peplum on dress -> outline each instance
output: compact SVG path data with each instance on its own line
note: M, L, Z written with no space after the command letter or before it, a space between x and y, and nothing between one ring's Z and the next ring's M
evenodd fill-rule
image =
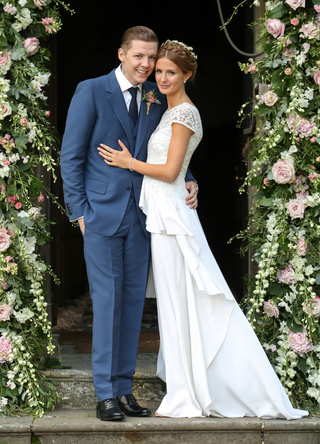
M194 132L190 139L183 164L178 177L172 184L144 176L139 206L146 215L146 228L151 233L152 271L157 300L160 343L157 367L157 376L167 383L167 393L157 411L161 415L171 417L245 417L298 419L308 415L307 411L294 409L284 389L253 330L234 298L209 247L196 211L189 208L184 202L188 192L185 187L185 176L191 158L202 137L202 125L198 110L191 104L185 102L166 111L149 141L147 162L153 164L166 164L173 123L182 124Z

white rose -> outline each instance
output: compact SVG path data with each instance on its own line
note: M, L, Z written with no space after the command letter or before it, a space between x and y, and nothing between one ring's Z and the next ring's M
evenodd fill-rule
M46 0L34 0L34 2L35 6L39 8L40 9L42 9L42 7L46 6Z
M0 120L3 120L4 118L12 113L12 109L9 103L10 102L3 102L2 101L1 106Z

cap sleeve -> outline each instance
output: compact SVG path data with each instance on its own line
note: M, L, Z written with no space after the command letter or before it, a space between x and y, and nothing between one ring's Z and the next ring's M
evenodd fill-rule
M174 110L173 116L172 119L172 123L178 123L183 125L195 133L197 128L197 121L195 113L197 112L196 108L192 106L191 107L188 103L184 103L180 105L182 106L177 106Z

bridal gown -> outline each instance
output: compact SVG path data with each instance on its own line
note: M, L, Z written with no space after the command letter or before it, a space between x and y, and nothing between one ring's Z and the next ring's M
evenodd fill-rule
M149 140L147 162L153 164L164 164L167 158L173 123L182 124L193 131L179 176L172 184L144 176L139 206L147 216L146 227L151 234L152 262L153 277L157 299L160 340L157 374L167 384L167 393L157 411L161 415L172 417L236 417L251 416L263 418L276 418L297 419L309 413L293 408L256 335L235 300L210 250L196 211L189 208L185 203L185 198L188 193L185 187L185 176L191 158L202 137L201 119L197 109L192 105L185 102L166 111L159 125Z

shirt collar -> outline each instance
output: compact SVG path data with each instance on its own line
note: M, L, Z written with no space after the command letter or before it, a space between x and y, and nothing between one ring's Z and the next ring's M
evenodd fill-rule
M116 70L115 73L117 79L121 90L123 92L127 91L132 87L138 87L141 93L142 88L142 84L141 83L137 85L132 85L131 83L125 76L122 72L121 67L121 63Z

